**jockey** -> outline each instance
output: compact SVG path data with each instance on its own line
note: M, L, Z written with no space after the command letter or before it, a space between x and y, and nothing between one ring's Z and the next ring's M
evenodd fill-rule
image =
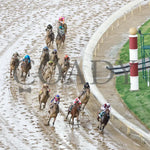
M86 91L86 89L90 89L90 86L88 82L87 81L84 85L83 89L81 93L78 97L80 98Z
M43 52L46 51L44 52L49 52L49 48L47 46L43 48Z
M15 52L13 55L13 57L18 57L19 56L18 52Z
M107 108L108 110L109 108L109 112L111 110L110 103L106 102L108 103L103 104L101 107L101 109L98 114L98 119L97 117L98 121L100 117L101 119L104 114ZM100 111L101 111L101 112L100 113Z
M79 98L80 97L78 97L74 99L73 104L76 104L78 102L80 105L81 103L81 102Z
M57 95L51 100L50 109L53 108L53 104L57 104L59 105L60 101L60 97L61 96ZM59 107L58 106L57 110L59 114ZM53 102L54 102L55 103L53 103ZM49 110L49 112L50 112L50 111Z
M59 17L59 21L57 22L64 24L65 22L65 18L63 17Z
M57 50L55 48L52 52L52 54L57 54Z
M49 61L48 62L48 66L52 66L53 65L53 61L51 60Z
M52 30L53 28L51 24L49 24L46 29L46 32L48 30Z
M29 55L25 55L25 56L23 60L23 61L28 60L29 67L31 70L31 63L30 56Z
M51 59L50 62L49 60L44 68L44 72L46 72L48 68L52 70L54 68L52 68L54 63L53 62Z
M63 26L65 22L65 18L63 17L59 17L58 24L58 29L59 27L59 26Z
M52 52L52 56L54 56L53 59L54 64L58 64L57 63L59 59L57 55L57 50L55 48Z
M60 96L58 95L56 95L51 101L52 104L54 100L54 104L57 104L55 103L59 104L60 102Z
M68 55L65 55L64 60L65 61L69 61L70 59Z
M75 104L78 103L81 105L81 101L80 101L79 97L78 97L74 99L73 104L72 103L69 109L70 113L72 109Z
M46 89L47 89L48 92L50 92L50 90L48 86L48 84L44 83L41 90L40 91L39 95L40 97L43 93L43 90Z
M30 56L29 55L25 55L24 59L23 60L24 62L27 58L29 64L30 62Z

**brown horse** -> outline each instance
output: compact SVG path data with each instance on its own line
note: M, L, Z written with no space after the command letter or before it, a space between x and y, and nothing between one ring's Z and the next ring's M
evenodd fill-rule
M15 73L17 68L18 68L19 64L19 60L17 56L13 56L11 59L10 66L10 76L12 76L12 71L13 73L13 77Z
M61 82L63 82L65 80L66 76L67 73L70 66L70 62L68 61L64 61L64 62L61 66Z
M109 120L110 118L110 114L109 116L110 110L108 109L106 109L105 112L100 121L99 129L100 129L103 134L103 131Z
M59 105L57 103L53 103L50 107L50 110L48 111L49 113L49 117L48 124L49 126L51 118L54 118L53 125L54 125L56 118L59 112Z
M53 65L51 66L45 66L43 73L43 77L45 81L49 80L49 82L52 78L53 73L54 75L54 70L55 70Z
M64 45L65 39L65 34L62 35L58 33L56 37L56 45L58 50L61 46L63 42Z
M49 60L49 56L50 58L49 53L48 51L43 51L41 56L40 59L41 60L40 64L40 68L43 70L44 67Z
M69 107L67 116L66 117L67 120L69 114L71 113L71 116L69 122L70 123L72 119L72 126L74 123L74 118L77 117L77 124L79 122L79 118L80 110L81 107L79 103L78 102L74 104L72 109L70 113L70 107L72 106Z
M84 92L83 90L83 93L81 97L80 98L82 105L82 109L83 111L85 107L89 100L90 96L90 89L88 88L87 90L86 88Z
M43 88L41 92L43 92L39 94L39 98L40 110L42 107L42 103L44 103L43 110L45 108L48 98L50 97L49 92L47 89L48 88Z
M29 70L31 69L31 65L28 61L28 59L24 59L26 60L22 62L21 67L21 77L23 77L23 73L25 73L25 76L24 76L26 79L27 73L29 77Z
M53 33L52 29L46 29L46 34L45 41L46 39L46 44L50 49L50 46L52 46L54 42L54 37L55 39L54 32Z

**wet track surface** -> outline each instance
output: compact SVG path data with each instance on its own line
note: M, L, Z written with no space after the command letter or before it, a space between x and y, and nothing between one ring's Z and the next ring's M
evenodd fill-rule
M78 128L77 124L73 127L64 120L67 112L68 107L73 100L79 93L83 85L79 85L79 92L77 86L77 75L72 75L70 80L66 80L63 85L59 80L56 84L50 85L51 93L51 98L56 94L60 94L61 98L60 108L60 112L57 118L54 126L47 126L48 116L48 107L49 101L45 109L46 110L39 110L38 94L42 86L42 82L39 77L38 70L42 49L45 45L45 28L50 22L53 26L56 35L56 27L57 21L60 16L65 16L68 27L68 31L65 44L63 48L59 52L60 62L66 53L70 56L72 65L76 59L80 63L83 52L90 38L96 30L115 10L120 8L129 2L129 0L123 0L117 1L113 0L107 1L91 1L85 0L81 2L80 0L64 1L60 0L49 2L45 0L39 0L35 2L30 0L26 1L17 0L19 1L12 0L8 1L7 0L0 3L1 8L0 11L1 15L0 34L0 43L1 47L0 52L0 62L1 60L0 71L1 76L0 81L0 93L1 97L0 106L0 149L25 149L23 150L32 149L41 149L45 150L50 149L84 149L88 150L101 149L108 150L133 149L140 150L142 149L141 145L133 141L123 134L110 123L106 128L104 135L100 134L97 128L97 124L96 115L100 105L98 103L91 95L91 103L80 116L80 125ZM19 79L19 83L15 80L10 78L9 71L9 65L12 54L17 51L20 55L21 60L25 54L30 54L31 58L34 62L32 65L31 76L27 78L25 83ZM76 69L74 69L73 74L77 73ZM57 74L54 79L57 80ZM54 48L56 47L54 42Z

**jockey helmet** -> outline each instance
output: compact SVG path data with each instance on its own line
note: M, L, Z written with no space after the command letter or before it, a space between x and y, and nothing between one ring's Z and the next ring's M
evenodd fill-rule
M57 95L54 97L61 98L59 97L61 96Z
M65 58L68 58L68 55L65 55Z
M55 97L55 100L59 100L60 98L59 94L58 96L57 94Z
M80 100L78 96L76 99L75 97L75 101L79 101Z
M28 55L27 55L23 58L28 59L31 57Z
M89 88L89 83L87 81L84 85L84 88Z
M107 106L106 102L104 105L104 108L108 107Z
M42 49L44 50L48 50L48 47L47 46Z
M64 21L66 19L63 17L59 17L59 21Z
M106 104L108 109L110 107L110 103L109 103Z
M52 25L50 23L47 27L48 29L52 29Z
M52 51L57 52L57 50L55 49Z
M53 61L51 60L47 63L52 64L53 64Z
M47 87L49 86L45 83L44 82L43 87Z

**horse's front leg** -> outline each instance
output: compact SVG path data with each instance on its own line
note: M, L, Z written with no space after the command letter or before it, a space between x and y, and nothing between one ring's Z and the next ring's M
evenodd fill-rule
M74 125L74 117L72 115L72 125Z
M66 120L67 120L69 113L68 111L66 118Z
M12 78L12 67L10 70L10 75Z
M70 124L72 116L70 116L69 124Z
M53 123L53 127L56 119L56 118L55 116Z
M51 116L50 118L49 116L48 125L50 125Z
M21 77L23 77L23 71L21 71Z
M77 117L77 123L79 126L79 114Z

